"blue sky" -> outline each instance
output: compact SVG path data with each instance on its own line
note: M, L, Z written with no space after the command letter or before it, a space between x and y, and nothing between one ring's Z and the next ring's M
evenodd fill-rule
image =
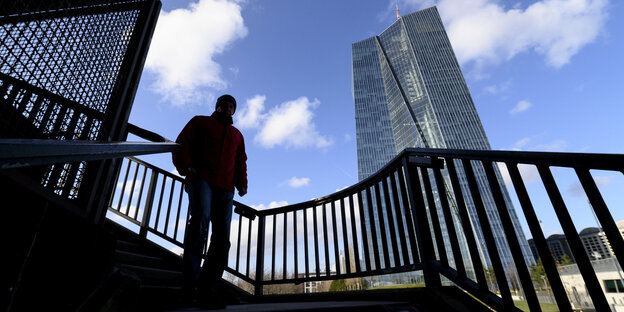
M225 92L234 95L239 103L234 122L245 136L248 158L249 193L243 198L234 198L248 205L260 208L296 203L327 195L357 182L354 106L351 88L351 44L380 33L396 20L395 1L218 1L214 0L184 1L165 0L129 121L173 140L193 115L210 115L214 109L214 99ZM555 151L602 153L624 153L623 134L624 64L620 56L624 48L624 2L603 0L479 1L448 0L430 1L397 1L402 15L437 4L493 150ZM582 196L575 196L576 185L563 174L561 188L569 197L570 210L578 216L577 228L596 225ZM596 173L598 183L617 208L623 206L616 193L624 186L622 175ZM540 214L546 234L560 232L552 214L545 207ZM163 169L174 171L169 154L141 157ZM616 220L624 220L624 208L612 210ZM530 182L529 188L540 193L539 183ZM530 180L534 172L527 170L524 175Z

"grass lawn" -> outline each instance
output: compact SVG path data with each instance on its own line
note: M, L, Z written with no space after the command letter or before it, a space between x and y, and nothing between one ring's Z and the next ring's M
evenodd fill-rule
M540 303L541 308L543 312L558 312L559 310L557 306L558 305L546 303ZM523 311L530 311L528 304L526 301L514 301L515 306L522 310Z
M425 287L425 284L423 283L415 283L411 284L394 285L390 286L381 286L369 288L369 290L386 289L391 289L410 288Z
M405 284L401 285L383 286L369 288L369 290L378 289L393 289L408 288L425 287L425 283L416 283L414 284ZM559 310L556 304L540 303L541 308L543 312L558 312ZM530 312L527 301L514 301L515 306L524 311Z

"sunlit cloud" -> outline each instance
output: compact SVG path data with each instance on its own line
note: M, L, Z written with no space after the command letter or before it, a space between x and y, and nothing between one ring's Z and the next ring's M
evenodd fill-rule
M264 103L267 97L263 95L257 95L250 99L247 99L245 105L242 105L239 112L235 114L237 128L246 129L251 129L259 127L261 122L264 117L262 113L264 110Z
M514 108L510 110L510 114L514 115L527 110L532 107L533 104L528 101L524 100L520 100Z
M343 231L347 231L347 251L350 257L351 265L354 265L355 253L354 244L361 245L361 234L359 210L355 201L353 209L349 207L347 200L344 210L341 206L341 202L334 202L335 211L333 213L330 205L328 204L285 214L271 215L266 217L264 230L265 248L265 261L271 261L272 257L281 260L284 251L283 240L286 236L288 258L292 259L293 246L297 244L301 249L307 239L309 245L315 240L320 240L326 235L331 238L336 230L338 245L334 246L332 239L328 243L328 249L331 254L336 247L341 255L345 253L345 245ZM231 225L231 229L238 229L240 221L241 223L240 241L238 231L231 231L230 239L231 243L229 264L231 268L235 268L237 255L235 251L240 251L241 255L240 266L245 267L247 248L251 251L249 261L254 262L256 253L258 228L256 223L252 223L251 230L249 226L249 221L245 218L241 220L234 218ZM330 226L333 222L329 220L326 234L320 222L325 218L333 218L334 214L336 218L337 229ZM360 241L356 243L353 239L352 231L357 231ZM287 202L272 202L269 206L287 205ZM346 266L346 258L341 257L340 262L341 268ZM272 244L268 243L274 236L276 240L275 251ZM332 257L329 264L331 268L337 265ZM282 269L278 261L276 268L276 273ZM321 269L325 269L325 261L319 263ZM288 267L289 272L293 271L292 263ZM352 223L356 223L356 229L351 228ZM255 208L261 208L265 205L259 205ZM247 241L250 233L251 242ZM295 222L296 226L296 242L295 239ZM344 222L346 228L341 227ZM363 257L360 250L359 257ZM275 233L272 232L275 224ZM350 213L352 209L354 214ZM307 228L307 232L303 231Z
M123 181L119 181L116 185L116 190L117 192L121 191L121 190L123 186L123 192L124 196L128 196L131 192L134 196L135 195L139 192L142 180L137 178L137 179L133 181L133 180L126 181L125 186Z
M228 85L222 74L221 65L215 61L215 57L227 50L237 40L243 38L247 35L247 29L241 14L241 7L236 1L220 0L200 0L191 4L186 8L176 9L169 12L163 11L159 17L154 33L145 65L146 69L156 74L156 80L152 86L153 90L177 107L193 102L205 102L214 98L210 90L222 90Z
M518 164L518 170L523 182L527 184L539 181L540 178L539 173L536 167L531 165ZM497 163L499 170L504 181L508 188L512 186L512 180L507 167L504 163Z
M515 142L513 146L509 149L514 150L522 150L531 140L530 138L526 137L523 138Z
M241 128L254 129L259 129L253 141L265 148L272 148L278 146L289 148L304 148L308 147L323 148L331 146L334 142L332 138L320 134L316 129L316 125L313 120L314 116L313 110L320 106L320 101L316 99L311 101L306 97L300 97L294 100L285 102L272 108L267 112L265 112L265 105L266 97L263 95L257 95L247 101L241 109L240 115L237 119L237 123Z
M289 205L287 201L271 201L268 206L266 206L263 204L255 205L251 205L251 207L257 210L262 210L280 207Z
M500 84L490 85L484 88L487 93L494 94L499 94L508 91L511 85L511 80L508 80Z
M539 151L558 152L562 152L567 151L569 145L567 141L560 139L554 140L548 143L533 143L533 138L525 137L515 142L513 146L509 147L510 150L517 150L515 151L524 150ZM532 143L531 145L528 144Z
M550 143L540 144L535 147L535 150L538 151L560 152L563 152L567 150L568 146L568 142L564 140L559 139L554 141Z
M308 178L301 178L293 177L289 179L288 179L287 183L290 187L295 188L297 188L309 185L310 179Z
M502 1L488 0L475 0L471 1L459 0L404 0L398 2L403 12L410 12L436 5L439 11L455 53L461 65L474 61L477 65L494 64L511 59L520 53L533 52L542 55L549 66L559 68L570 62L571 58L585 46L593 42L603 30L607 17L608 0L548 0L536 1L524 8L519 5L507 6ZM387 15L394 10L394 0L388 6Z

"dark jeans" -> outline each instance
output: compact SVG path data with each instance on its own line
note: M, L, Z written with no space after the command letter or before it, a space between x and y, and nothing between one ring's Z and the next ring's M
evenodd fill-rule
M233 192L227 191L211 186L204 180L190 181L186 187L189 199L189 211L190 217L186 228L184 240L183 270L184 288L186 292L192 291L197 287L202 291L213 291L214 286L220 279L227 264L230 245L229 239L233 200ZM210 221L212 224L212 233L209 248L203 265L200 271L200 266L203 255L203 249L206 243Z

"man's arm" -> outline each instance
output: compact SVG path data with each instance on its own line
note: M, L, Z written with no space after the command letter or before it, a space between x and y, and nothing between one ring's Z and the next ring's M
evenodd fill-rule
M244 139L241 134L241 143L237 148L235 156L235 177L236 187L238 191L239 196L244 196L247 192L247 169L246 164L247 156L245 152Z
M192 140L194 128L196 117L193 117L185 126L176 139L176 143L180 144L181 147L179 151L172 152L172 160L174 165L179 173L184 176L188 175L192 175L196 173L195 169L192 167L190 155L190 145L192 144Z

